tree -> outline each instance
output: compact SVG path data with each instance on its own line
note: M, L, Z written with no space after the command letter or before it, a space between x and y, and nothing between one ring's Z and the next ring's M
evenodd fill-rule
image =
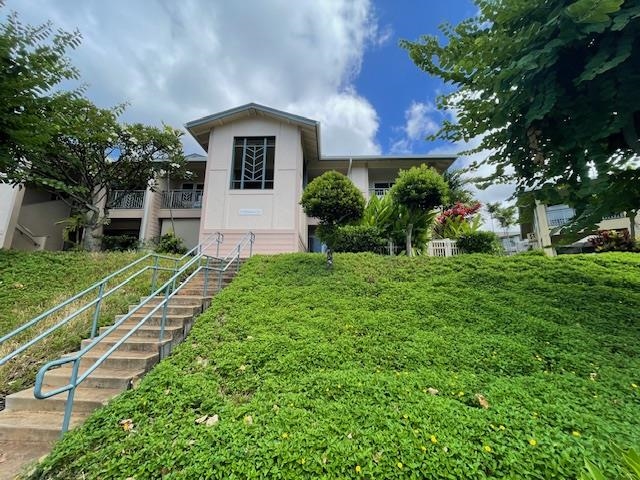
M471 183L471 180L463 177L464 170L460 169L453 170L446 170L442 176L448 186L449 191L448 198L448 203L445 207L451 207L458 203L463 204L473 204L475 200L472 193L465 187Z
M99 250L101 229L107 219L106 201L114 189L131 190L147 184L165 164L179 166L183 158L179 131L167 126L162 129L136 124L120 124L117 119L124 108L100 109L84 98L66 101L63 108L51 115L50 120L56 131L42 152L32 151L28 159L18 159L10 175L14 182L34 185L57 195L71 207L73 213L81 215L84 219L84 248L91 251Z
M448 191L447 185L443 178L433 169L423 164L418 167L413 167L408 170L401 170L395 183L390 192L393 202L407 210L408 218L430 211L446 202ZM414 224L411 222L406 225L406 249L407 255L412 256L412 232Z
M332 266L332 241L335 237L336 229L340 226L359 221L362 217L365 205L363 194L357 188L350 179L336 171L328 171L311 181L305 188L300 203L308 216L319 219L318 236L330 248L327 252L327 265Z
M66 54L67 50L76 48L80 43L81 36L78 31L70 33L54 29L51 23L35 26L22 25L16 13L10 13L4 23L0 24L0 173L9 178L15 166L15 159L24 158L35 152L42 152L57 127L50 120L51 113L62 107L70 99L80 96L81 90L76 90L65 92L59 89L61 82L78 78L78 71L71 64ZM0 0L0 9L4 6Z
M517 214L517 207L514 205L511 206L503 207L498 207L494 214L500 225L504 229L505 235L506 235L510 226L517 224L516 212Z
M640 5L637 0L500 0L476 0L480 13L456 26L444 25L442 29L447 43L442 45L436 36L424 36L417 42L402 41L402 45L420 68L452 85L454 90L438 99L439 108L456 111L457 121L446 121L437 136L457 142L477 138L482 140L471 152L490 151L486 159L472 166L476 169L482 164L493 167L493 173L480 179L481 187L496 182L515 182L518 193L533 189L540 200L569 204L576 209L576 227L593 225L604 216L625 211L632 218L639 208L640 171L636 157L640 152Z
M349 178L336 171L328 171L311 181L304 190L300 203L308 216L318 218L321 224L327 226L334 226L347 224L361 219L363 214L365 203L363 195Z

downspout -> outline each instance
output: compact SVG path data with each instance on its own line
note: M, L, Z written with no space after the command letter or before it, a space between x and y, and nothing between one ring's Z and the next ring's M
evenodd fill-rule
M347 176L350 180L351 179L352 163L352 159L350 156L349 161Z

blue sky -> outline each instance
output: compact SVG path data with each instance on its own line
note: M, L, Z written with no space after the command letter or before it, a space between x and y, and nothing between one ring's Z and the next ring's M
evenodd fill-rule
M446 1L430 0L417 1L403 0L375 0L374 5L376 14L383 29L390 28L391 38L381 46L368 49L365 53L360 74L355 83L359 92L369 100L379 114L380 122L378 141L385 153L391 153L393 144L403 137L397 129L406 122L405 114L412 102L434 106L437 93L445 90L445 86L439 79L430 76L416 67L410 59L406 51L398 46L399 39L416 40L423 34L439 34L439 25L445 22L455 24L474 15L478 11L470 0L450 0ZM448 146L449 144L441 141L431 142L420 140L412 142L411 149L413 153L426 153L435 148ZM441 122L442 114L435 111L429 113L429 118L437 123Z

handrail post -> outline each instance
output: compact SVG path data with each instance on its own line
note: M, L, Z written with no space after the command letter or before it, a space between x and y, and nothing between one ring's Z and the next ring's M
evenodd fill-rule
M150 295L155 291L157 282L157 278L159 262L159 256L157 255L156 254L153 269L152 281Z
M222 278L224 269L223 269L222 265L220 265L218 271L218 283L217 292L220 292L222 288Z
M203 272L204 272L204 280L203 297L206 297L207 293L208 283L209 269L209 265L210 257L207 257L205 265Z
M175 262L173 279L172 284L172 291L175 290L176 279L175 277L178 272L178 261L176 258Z
M241 242L237 248L237 254L236 269L236 273L239 272L240 264Z
M167 312L168 308L169 286L168 284L165 290L163 309L160 328L159 341L162 342L164 338L164 333L166 322Z
M220 245L222 241L223 237L221 239L221 233L219 232L217 232L216 241L216 258L219 258L219 255Z
M73 363L71 376L70 381L71 388L69 389L67 398L65 408L63 423L61 432L61 436L68 431L70 424L73 406L75 392L77 385L77 380L80 362L80 358L76 358Z
M90 338L92 339L96 336L101 305L102 299L103 298L105 282L102 282L99 287L98 294L98 300L95 309L93 319Z
M252 232L250 235L249 258L253 257L252 256L253 245L255 238L254 234Z

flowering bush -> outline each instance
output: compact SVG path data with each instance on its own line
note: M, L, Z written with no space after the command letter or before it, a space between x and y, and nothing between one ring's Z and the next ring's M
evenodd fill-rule
M482 205L478 202L470 205L466 205L459 202L452 207L444 211L437 217L435 229L436 235L442 238L458 238L463 235L471 234L477 231L481 225L481 216L476 214Z
M590 239L590 243L595 247L596 252L624 251L631 252L636 252L640 251L635 241L631 238L628 229L623 229L619 230L600 230L596 236Z

